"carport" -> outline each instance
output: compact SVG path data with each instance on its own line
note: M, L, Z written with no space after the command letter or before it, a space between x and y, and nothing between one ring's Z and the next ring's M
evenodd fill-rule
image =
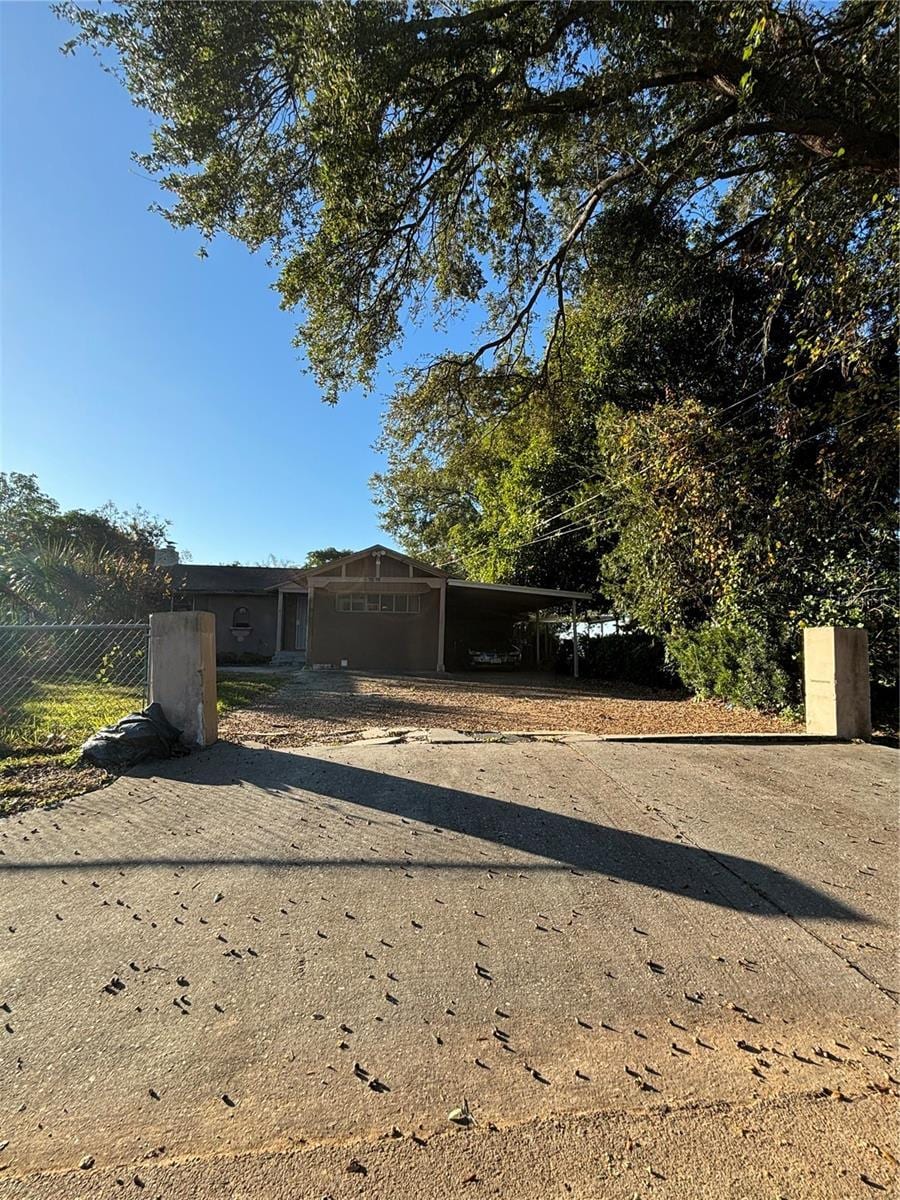
M573 676L578 676L578 604L588 604L592 598L589 593L556 589L475 582L463 579L447 578L445 632L445 657L448 670L465 669L468 665L468 652L473 646L498 643L511 639L515 625L533 616L535 665L539 666L546 651L546 638L542 640L543 614L552 609L557 621L562 619L571 624L573 643Z

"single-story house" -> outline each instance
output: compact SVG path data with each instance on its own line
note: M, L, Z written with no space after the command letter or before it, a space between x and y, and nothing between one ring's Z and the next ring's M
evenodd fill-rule
M515 625L541 610L570 606L574 617L576 602L590 602L590 595L581 592L483 583L451 577L446 572L379 544L311 569L176 564L167 567L173 582L172 608L210 611L216 615L217 654L221 662L273 661L311 666L390 671L439 671L465 668L472 648L507 641ZM540 658L540 626L535 620L536 658Z

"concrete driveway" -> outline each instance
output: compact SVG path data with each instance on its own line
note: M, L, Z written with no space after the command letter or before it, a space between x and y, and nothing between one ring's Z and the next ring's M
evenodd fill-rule
M581 742L356 744L301 752L230 744L133 776L53 811L25 814L0 826L3 1059L0 1194L16 1198L134 1195L244 1197L447 1196L869 1196L894 1186L896 1163L896 757L886 748L848 745Z

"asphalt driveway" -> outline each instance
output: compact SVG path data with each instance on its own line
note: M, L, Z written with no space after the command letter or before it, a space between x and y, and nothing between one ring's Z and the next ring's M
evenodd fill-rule
M52 811L26 813L0 826L4 1042L0 1103L0 1192L11 1197L106 1196L125 1188L143 1196L454 1196L461 1194L623 1196L868 1196L893 1186L897 1149L891 1147L896 1092L896 757L872 745L471 742L382 744L377 741L303 752L229 744L129 778Z

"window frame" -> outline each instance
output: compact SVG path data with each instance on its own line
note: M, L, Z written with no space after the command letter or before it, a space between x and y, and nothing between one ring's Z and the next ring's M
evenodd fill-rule
M421 592L345 592L337 594L335 608L340 614L398 615L407 616L421 614ZM398 600L402 600L402 607L398 605Z

